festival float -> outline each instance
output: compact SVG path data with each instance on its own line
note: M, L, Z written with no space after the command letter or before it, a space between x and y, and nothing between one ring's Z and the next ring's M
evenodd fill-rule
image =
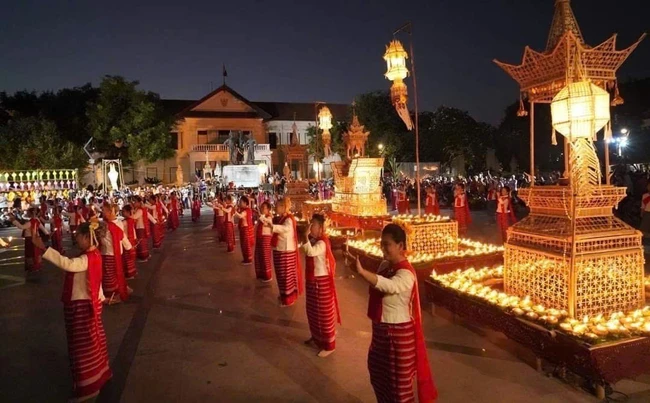
M615 217L612 210L625 196L625 189L602 183L600 164L593 144L599 131L604 128L604 139L611 137L610 107L623 102L616 88L616 71L643 38L625 50L615 50L615 36L594 48L585 44L567 0L558 0L546 51L542 53L526 48L522 64L517 66L496 62L520 84L522 94L530 101L531 147L531 173L534 166L534 103L550 103L553 129L551 140L556 145L556 131L564 137L565 171L564 186L534 186L519 191L519 196L530 207L530 215L508 229L503 267L460 270L450 273L433 273L426 283L428 297L435 307L442 307L476 325L492 328L528 348L536 355L540 369L542 360L547 360L565 373L567 369L590 382L599 398L605 398L606 385L650 371L650 307L645 306L644 258L641 233ZM526 116L522 100L519 115ZM615 93L612 102L607 88Z

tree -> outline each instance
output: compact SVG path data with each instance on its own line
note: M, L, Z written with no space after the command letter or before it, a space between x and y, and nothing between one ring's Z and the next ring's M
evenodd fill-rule
M118 76L105 76L100 84L98 98L88 109L89 130L95 141L96 150L110 158L122 158L127 164L140 160L151 162L172 157L175 151L170 147L171 140L171 129L174 123L174 117L166 114L162 108L159 96L155 93L142 91L135 88L140 84L136 81L128 81Z
M388 91L375 91L359 95L356 99L355 111L361 124L364 125L366 130L370 132L366 149L370 155L376 155L378 143L384 146L383 155L388 156L393 154L397 155L398 159L405 161L410 160L414 160L414 133L408 131L403 123L395 111L390 99L390 95Z
M0 127L0 138L6 139L6 146L0 149L0 166L6 169L26 170L31 169L49 169L58 168L83 169L87 166L87 157L81 148L70 141L64 139L60 136L54 123L46 119L38 117L22 117L10 121L5 125Z

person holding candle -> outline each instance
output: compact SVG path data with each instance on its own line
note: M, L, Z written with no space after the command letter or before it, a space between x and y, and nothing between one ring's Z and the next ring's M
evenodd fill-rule
M508 186L504 186L501 190L497 203L496 219L501 234L502 240L505 243L507 240L507 230L512 223L516 222L516 220L512 206L512 200L510 194L510 189Z
M273 258L271 246L272 233L272 222L271 207L270 203L265 201L260 206L260 214L256 229L255 254L255 266L256 278L264 282L268 282L272 280L272 273L273 267L272 258Z
M324 358L335 351L336 323L341 323L334 279L336 267L336 261L332 252L330 240L325 233L325 216L316 213L312 217L308 237L306 233L302 248L305 255L306 301L308 322L311 334L311 338L305 344L315 344L320 350L317 356Z
M23 231L24 243L25 271L28 273L37 272L41 270L42 266L42 255L45 248L40 248L34 245L33 239L40 238L40 231L49 235L49 231L46 229L38 218L39 209L36 207L32 207L27 210L28 221L22 223L17 220L13 214L9 214L12 224Z
M224 215L224 236L226 243L228 253L233 253L235 245L235 240L233 218L233 213L232 196L227 194L224 205L218 205L218 208L222 210Z
M123 261L125 276L127 280L133 279L137 276L136 257L137 242L136 223L132 216L132 205L125 205L122 209L122 215L124 219L122 223L123 229L126 236L129 241L134 247L128 250L125 250L123 256Z
M97 396L104 385L112 377L109 362L106 337L101 317L103 295L102 288L102 261L98 246L98 240L102 238L103 234L98 222L80 224L75 234L76 242L82 252L81 256L74 258L64 257L51 247L47 249L43 257L66 272L62 298L69 356L72 373L73 384L71 401L83 401ZM33 238L34 246L45 250L45 246L40 238Z
M245 266L253 263L253 215L251 208L249 206L250 202L248 196L242 196L239 200L239 210L232 215L238 219L238 225L240 237L240 246L243 260L242 262Z
M296 228L296 221L294 217L290 212L291 202L287 196L277 201L276 208L276 212L278 216L271 227L273 232L271 243L273 250L273 261L280 295L279 298L282 307L287 307L292 305L296 302L298 295L302 293L302 273L301 262L298 255L298 242Z
M172 191L170 196L168 209L169 211L169 228L174 232L179 226L179 212L180 204L176 192Z
M425 214L440 215L440 211L437 194L435 189L432 185L426 188L425 212Z
M405 189L404 185L400 185L397 193L398 201L398 213L401 214L409 214L410 212L409 199L408 201L407 193Z
M418 399L420 403L435 402L438 396L429 365L422 327L417 278L415 270L406 258L406 233L398 224L388 224L383 229L381 239L381 247L384 259L375 273L363 268L358 257L352 260L347 260L353 257L347 253L346 258L351 269L360 275L370 286L368 316L372 321L372 339L368 355L368 367L372 386L378 402L414 402L413 381L417 380Z
M467 195L465 191L465 185L462 183L456 183L454 190L454 211L455 219L458 223L458 229L459 235L463 236L466 235L468 226L471 222L471 217L469 208L468 204Z
M141 196L134 196L134 204L135 210L132 215L132 217L136 223L136 232L138 240L137 247L137 257L141 262L146 262L151 256L149 248L150 227L149 223L156 223L155 218L149 213L149 209L143 206Z
M103 220L107 227L107 231L104 232L104 236L100 239L100 249L102 257L102 286L103 290L109 298L107 302L110 305L122 302L127 300L129 295L128 288L126 284L125 275L123 264L123 256L124 250L131 250L133 247L123 230L121 223L117 218L118 208L116 204L105 203L102 208Z
M198 195L195 195L193 199L191 210L191 216L192 222L197 222L200 220L201 202Z

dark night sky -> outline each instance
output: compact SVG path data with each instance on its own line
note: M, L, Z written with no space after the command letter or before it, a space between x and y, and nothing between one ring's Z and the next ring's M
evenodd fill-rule
M386 66L381 56L393 30L409 19L414 23L416 63L421 109L434 110L440 103L468 110L475 118L495 123L501 119L503 109L517 97L517 85L491 61L494 57L509 62L519 62L526 44L543 51L552 18L554 0L494 0L340 1L220 0L164 1L4 1L0 2L0 89L11 92L22 89L47 90L98 82L102 75L111 74L139 80L143 88L160 93L163 98L198 99L210 91L210 81L220 84L222 63L226 64L229 73L228 84L248 99L256 101L350 102L356 94L377 89L388 89L390 83L382 77ZM619 47L627 46L649 28L650 0L573 0L572 5L587 42L596 45L613 33L619 33ZM646 39L619 72L619 78L650 76L650 39Z

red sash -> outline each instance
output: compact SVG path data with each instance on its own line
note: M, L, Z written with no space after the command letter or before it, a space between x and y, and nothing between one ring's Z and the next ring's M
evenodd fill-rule
M55 230L60 231L62 231L63 223L63 221L61 217L59 216L54 216L53 219L54 226Z
M143 224L144 228L145 236L147 238L149 238L150 234L150 229L148 215L148 209L145 207L141 207Z
M41 221L36 218L31 218L29 222L30 222L30 226L31 234L32 237L39 237L39 232Z
M429 206L435 206L437 203L437 198L435 193L431 193L433 194L428 194L426 200L426 205Z
M263 235L263 230L264 224L261 220L261 216L260 219L258 222L256 229L256 236L257 238L261 238ZM266 215L265 218L269 218L271 217L270 215Z
M123 230L113 222L109 221L106 223L111 235L113 245L113 252L116 269L116 274L118 285L118 291L122 300L125 301L128 299L128 295L126 283L124 276L122 255L121 246L121 242L124 236Z
M414 325L416 348L416 359L418 399L419 402L434 402L438 396L438 392L433 380L429 365L425 342L422 327L419 292L416 271L405 258L404 260L382 272L382 276L389 278L393 277L398 270L403 269L409 270L415 278L413 289L411 296L411 309ZM368 311L368 317L376 323L381 323L383 293L370 286L370 293Z
M157 215L157 218L158 224L162 224L165 218L163 206L161 202L157 202L155 206Z
M136 240L137 237L135 229L135 220L130 217L125 219L125 220L127 224L127 237L130 241L132 240Z

